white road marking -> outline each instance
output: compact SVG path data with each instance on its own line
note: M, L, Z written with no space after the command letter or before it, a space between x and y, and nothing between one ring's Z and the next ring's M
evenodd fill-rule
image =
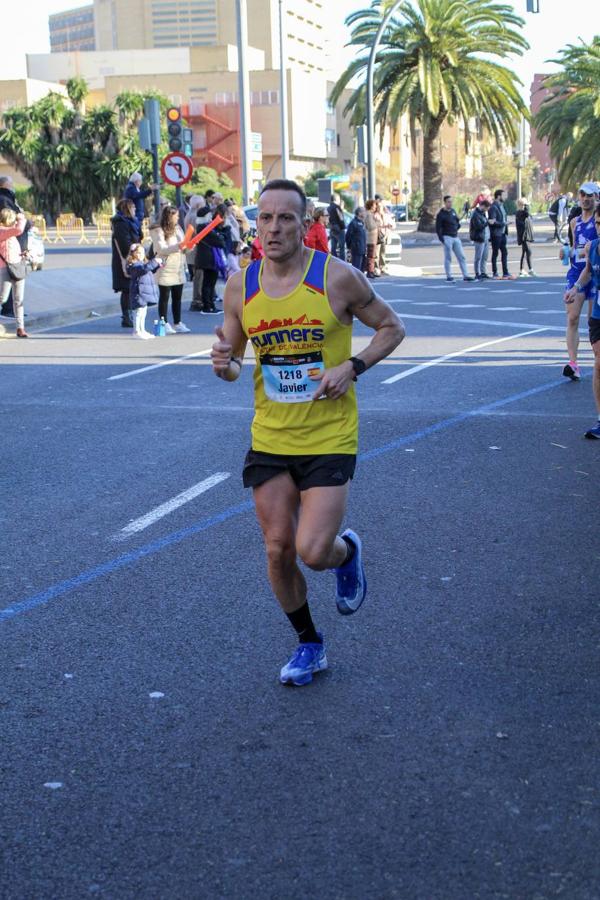
M557 309L553 308L554 309L538 310L529 310L533 314L555 314L564 315L566 310L561 309Z
M185 360L206 355L211 352L211 348L207 348L207 349L178 358L172 359L159 363L132 370L115 376L111 376L106 380L118 380L166 366L175 364Z
M531 295L536 295L540 296L545 295L550 295L561 296L563 292L562 285L559 291L533 291L528 293Z
M424 306L445 305L449 305L443 301L411 301L413 305L420 306Z
M471 308L484 308L484 304L450 304L450 308L466 309Z
M442 356L401 372L383 381L382 384L391 384L397 381L428 368L439 364L450 359L465 355L472 352L497 344L513 340L525 336L545 331L547 329L542 327L486 342L476 345Z
M415 314L411 314L402 312L402 318L430 321L437 321L452 322L462 324L472 324L490 326L514 327L529 328L536 328L538 323L529 323L515 322L496 320L484 320L464 318ZM564 327L552 326L545 326L546 330L560 332L564 332ZM580 328L580 334L587 334L587 329ZM394 303L394 300L388 300L387 303Z
M505 289L503 288L500 290L493 289L489 292L494 293L500 293L504 294L515 293L522 293L524 289L511 288L513 289Z
M486 307L489 309L493 311L520 311L527 308L520 307L516 307L513 306L509 307Z
M220 472L211 476L174 497L148 513L125 526L114 538L118 540L122 540L143 530L181 506L230 477L230 473Z

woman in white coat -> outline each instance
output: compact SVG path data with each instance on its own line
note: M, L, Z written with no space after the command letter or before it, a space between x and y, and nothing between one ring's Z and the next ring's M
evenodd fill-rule
M165 206L161 213L160 222L151 229L151 235L154 254L164 260L164 266L158 271L156 278L159 288L159 317L166 321L166 334L185 333L191 331L181 320L182 293L185 280L185 269L186 261L185 252L181 250L180 245L183 240L184 235L178 221L179 217L178 210L172 206ZM169 297L171 300L173 327L168 320Z

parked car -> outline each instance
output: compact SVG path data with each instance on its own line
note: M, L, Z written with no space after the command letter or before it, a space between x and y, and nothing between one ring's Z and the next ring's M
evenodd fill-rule
M396 222L407 221L407 209L406 204L395 204L390 206L390 210L394 216Z

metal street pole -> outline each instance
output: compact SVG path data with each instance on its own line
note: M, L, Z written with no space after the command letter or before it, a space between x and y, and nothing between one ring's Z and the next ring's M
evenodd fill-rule
M287 84L287 75L286 64L287 58L285 40L285 27L284 23L285 9L285 0L279 0L279 26L280 48L280 101L281 123L281 172L282 178L287 178L287 172L289 152L288 129L288 107Z
M383 19L377 33L370 53L367 71L367 139L368 173L367 186L369 198L373 198L376 186L376 176L374 152L374 121L373 74L375 59L382 35L391 17L404 0L397 0L390 8Z
M236 0L237 39L238 47L238 83L240 114L240 157L241 181L243 204L248 205L252 193L251 162L250 125L250 101L249 78L246 60L247 54L247 0Z

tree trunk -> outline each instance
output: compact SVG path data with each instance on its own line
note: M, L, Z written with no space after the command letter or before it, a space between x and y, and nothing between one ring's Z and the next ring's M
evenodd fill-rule
M441 159L439 141L439 136L443 118L434 121L423 135L423 172L424 198L419 220L417 230L430 233L435 231L435 217L442 203L442 180Z

